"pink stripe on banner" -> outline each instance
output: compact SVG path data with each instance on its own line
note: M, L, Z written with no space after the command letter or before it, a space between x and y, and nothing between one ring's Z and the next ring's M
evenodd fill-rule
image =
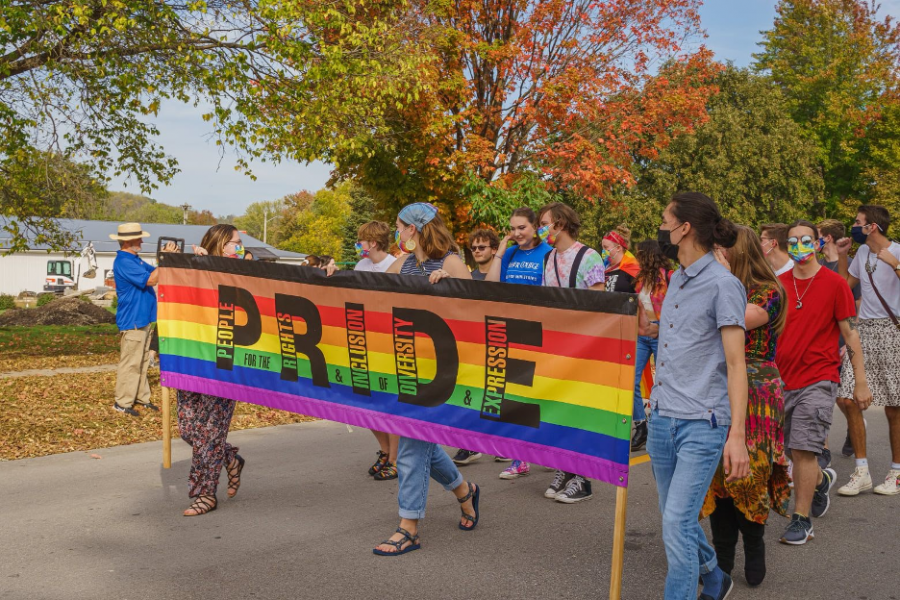
M354 407L341 406L321 400L230 383L224 383L196 376L167 372L161 372L161 383L167 387L222 397L365 428L378 430L410 438L431 441L445 446L460 447L499 456L510 457L577 474L618 486L626 487L628 483L627 465L621 465L605 459L583 455L562 449L480 433Z

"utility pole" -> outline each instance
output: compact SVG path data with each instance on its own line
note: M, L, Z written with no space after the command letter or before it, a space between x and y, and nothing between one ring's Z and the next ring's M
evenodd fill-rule
M179 207L183 209L183 224L187 225L187 219L188 211L190 210L191 206L186 203L182 205Z

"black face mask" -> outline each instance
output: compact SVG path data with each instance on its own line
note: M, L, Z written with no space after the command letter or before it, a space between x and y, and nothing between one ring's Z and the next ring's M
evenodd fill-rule
M659 229L657 239L659 245L662 253L668 258L672 260L678 260L679 245L671 243L671 231L669 230Z

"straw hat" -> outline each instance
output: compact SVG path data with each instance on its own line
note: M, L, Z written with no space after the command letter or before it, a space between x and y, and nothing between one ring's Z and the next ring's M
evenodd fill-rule
M150 237L149 233L142 230L140 223L133 222L119 225L117 229L117 234L109 234L110 239L114 240L123 241L133 240L139 238Z

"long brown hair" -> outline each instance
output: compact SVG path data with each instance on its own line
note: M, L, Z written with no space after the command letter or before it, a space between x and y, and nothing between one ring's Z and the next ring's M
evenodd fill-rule
M635 256L639 264L640 268L637 278L643 289L648 290L652 293L656 292L657 288L663 280L664 276L672 269L671 261L663 254L657 241L653 240L648 240L640 242L636 245Z
M224 256L224 246L231 241L232 235L237 229L234 225L228 224L218 224L211 227L203 237L200 245L212 256Z
M438 259L442 258L450 251L459 254L460 250L458 245L453 239L440 214L435 214L431 221L425 224L419 232L419 243L424 253L431 259ZM407 226L409 225L400 219L401 223Z
M785 291L780 281L766 260L759 237L751 228L741 225L736 225L737 233L737 238L733 247L728 250L728 260L731 267L731 271L743 284L748 294L753 289L761 287L774 287L778 292L781 304L778 316L771 325L779 335L783 330L787 315L785 308Z

